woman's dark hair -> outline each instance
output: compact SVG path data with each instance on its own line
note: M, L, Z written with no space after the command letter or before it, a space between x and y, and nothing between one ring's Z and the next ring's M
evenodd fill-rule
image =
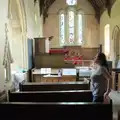
M106 67L109 72L108 62L107 64L107 62L105 54L101 52L99 52L97 56L98 61L99 59L99 64L102 66Z

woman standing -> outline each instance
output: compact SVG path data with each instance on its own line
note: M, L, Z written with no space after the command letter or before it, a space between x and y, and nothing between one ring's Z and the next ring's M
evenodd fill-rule
M93 102L103 102L104 100L105 99L106 99L109 94L111 90L112 77L111 76L109 73L109 70L105 54L103 53L99 53L95 56L94 61L94 63L96 66L92 72L91 79L91 85L93 97Z

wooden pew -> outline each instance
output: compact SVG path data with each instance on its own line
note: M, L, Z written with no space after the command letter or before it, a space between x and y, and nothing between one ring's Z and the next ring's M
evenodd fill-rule
M0 116L1 120L8 120L9 118L12 120L40 120L38 119L45 120L112 120L112 104L105 104L97 103L99 104L93 103L57 103L13 103L10 102L6 103L0 103Z
M81 82L64 82L60 83L20 83L19 87L20 89L20 91L54 91L69 90L89 90L90 88L90 84L89 83Z
M10 92L9 90L9 101L12 102L91 102L92 100L92 92L89 90L77 90L79 91L74 90L72 91L34 91L24 92L26 91L22 92Z

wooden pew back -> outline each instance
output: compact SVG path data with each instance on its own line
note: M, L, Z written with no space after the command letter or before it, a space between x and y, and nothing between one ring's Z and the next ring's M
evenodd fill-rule
M112 120L112 105L110 104L103 104L97 103L99 104L93 103L0 103L0 111L1 115L0 116L1 120L8 120L9 118L12 120L36 120L40 119L47 120Z
M26 92L10 92L9 90L9 101L12 102L91 102L92 100L92 92L89 90L77 90L79 91L73 90L75 91L38 91L30 92L32 91Z
M89 83L81 82L64 82L66 83L62 82L64 83L50 83L52 84L48 83L49 84L45 83L20 83L20 87L19 85L20 91L54 91L69 90L89 90L90 88L90 87Z

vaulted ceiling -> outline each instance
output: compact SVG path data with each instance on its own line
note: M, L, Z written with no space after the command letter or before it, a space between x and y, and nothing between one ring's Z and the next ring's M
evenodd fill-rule
M99 23L100 19L100 18L103 12L107 9L109 17L111 14L111 10L112 6L116 0L88 0L94 9L96 14L96 17ZM43 16L45 22L46 17L48 17L48 13L49 7L56 1L54 0L38 0L39 1L40 11L40 15L44 15ZM38 1L36 0L34 0L34 2Z

